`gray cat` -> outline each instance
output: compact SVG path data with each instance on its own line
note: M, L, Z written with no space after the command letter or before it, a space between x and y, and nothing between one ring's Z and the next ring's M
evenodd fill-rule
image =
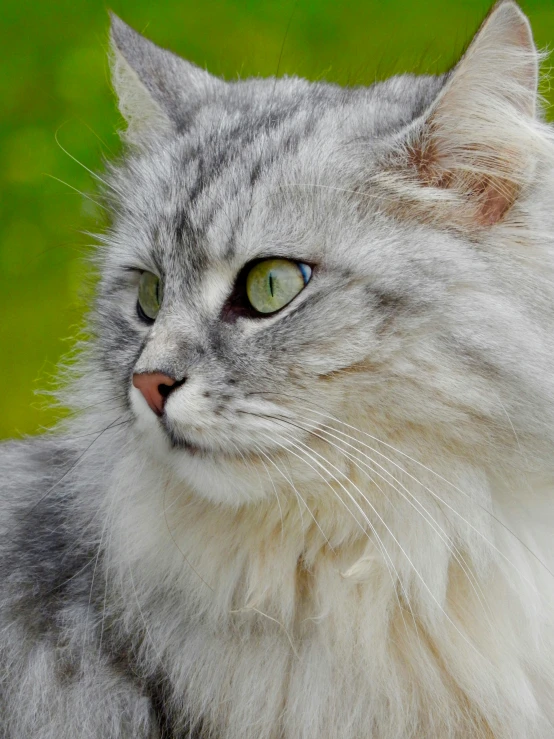
M97 253L100 281L86 342L61 396L76 414L49 435L1 446L0 565L0 735L6 739L144 738L261 739L551 739L554 735L554 570L552 493L554 489L554 133L541 117L537 92L539 59L525 15L509 0L497 4L457 66L444 77L401 76L368 88L347 89L290 78L224 82L150 43L114 17L112 31L114 85L127 123L125 158L111 166L102 187L113 221Z

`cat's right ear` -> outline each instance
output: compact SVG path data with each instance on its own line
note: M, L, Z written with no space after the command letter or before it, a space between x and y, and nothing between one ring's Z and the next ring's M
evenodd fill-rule
M111 12L111 60L113 85L118 98L120 111L127 123L125 138L132 143L137 143L154 135L174 133L186 129L195 108L202 99L215 94L223 86L224 82L172 53L159 47L135 31L117 16Z

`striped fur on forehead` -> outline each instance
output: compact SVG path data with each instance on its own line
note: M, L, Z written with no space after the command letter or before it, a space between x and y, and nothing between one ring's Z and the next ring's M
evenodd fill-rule
M209 101L197 110L186 131L177 140L152 142L113 174L113 190L125 193L124 209L139 227L146 221L152 221L149 227L157 235L163 230L177 245L181 236L179 223L193 231L198 241L215 221L223 236L210 245L215 257L219 246L227 238L226 252L234 248L233 235L238 225L246 217L251 202L271 196L273 190L292 185L283 169L283 160L294 160L302 149L303 172L298 172L300 184L317 186L322 177L318 162L325 164L325 158L336 158L332 149L333 139L338 150L344 149L343 171L350 157L355 156L348 137L339 135L342 125L350 129L352 139L360 139L369 130L388 132L403 124L417 113L425 99L430 99L436 90L436 80L407 78L403 83L377 85L377 90L363 88L350 90L324 85L310 85L300 80L260 80L230 84L227 93L215 104ZM349 173L338 171L338 176L348 178Z

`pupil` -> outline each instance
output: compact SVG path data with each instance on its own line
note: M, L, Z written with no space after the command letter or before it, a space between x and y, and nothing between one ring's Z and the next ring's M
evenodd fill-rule
M273 285L274 281L273 276L271 271L269 274L269 287L271 296L274 297L274 292Z

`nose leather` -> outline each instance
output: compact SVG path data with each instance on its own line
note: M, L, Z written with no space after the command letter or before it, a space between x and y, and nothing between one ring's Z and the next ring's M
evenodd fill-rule
M159 416L163 414L165 403L167 398L176 385L183 384L174 378L158 372L152 373L138 373L134 374L132 380L133 384L142 394L152 411Z

